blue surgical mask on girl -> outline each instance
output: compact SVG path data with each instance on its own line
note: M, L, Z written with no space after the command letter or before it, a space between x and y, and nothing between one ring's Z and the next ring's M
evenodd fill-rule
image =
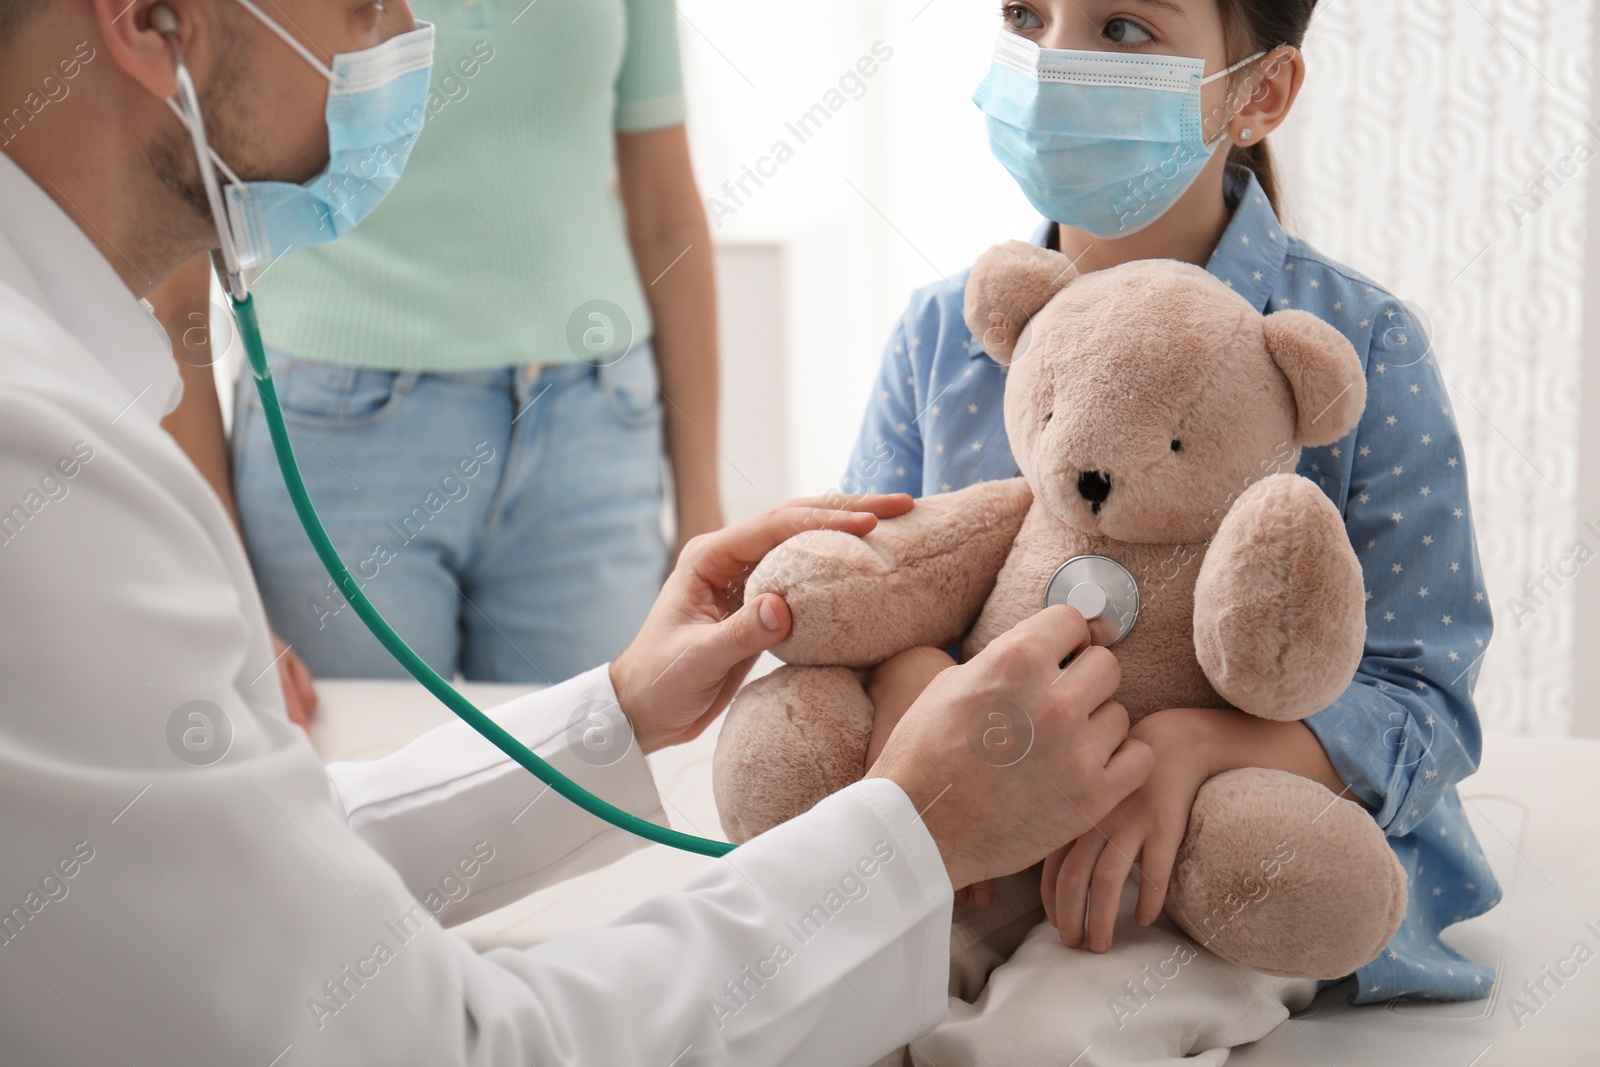
M1037 210L1050 220L1107 239L1141 231L1166 213L1190 186L1225 136L1205 142L1201 109L1201 87L1262 57L1262 51L1206 78L1203 59L1113 52L1046 49L1011 31L1001 31L990 71L973 98L987 118L991 148Z
M338 239L366 218L398 182L425 118L434 43L434 28L428 22L366 50L335 54L327 64L249 0L237 1L330 82L325 115L329 138L329 163L322 173L302 185L276 181L243 181L208 145L203 149L227 180L221 190L227 218L217 220L226 260L232 252L230 267L241 271L263 267L285 253ZM186 125L201 121L172 100L171 105Z

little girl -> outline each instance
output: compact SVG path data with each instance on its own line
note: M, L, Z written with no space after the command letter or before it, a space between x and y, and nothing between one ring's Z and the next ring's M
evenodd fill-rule
M914 1062L1025 1062L1045 1056L1020 1035L1042 1027L1066 1043L1064 1063L1089 1043L1084 1063L1138 1062L1226 1047L1260 1037L1313 992L1196 953L1159 911L1195 793L1209 776L1251 765L1300 773L1369 808L1408 873L1410 896L1404 922L1383 954L1357 971L1351 999L1358 1004L1402 997L1461 1000L1485 996L1495 980L1492 969L1466 960L1439 940L1443 927L1483 913L1499 900L1498 886L1466 820L1454 785L1477 768L1481 737L1471 692L1492 625L1476 552L1460 439L1427 338L1394 295L1286 233L1275 212L1277 185L1265 140L1287 117L1304 80L1301 46L1316 0L1033 0L1002 5L1003 28L993 69L975 98L988 117L992 149L1046 220L1034 242L1064 253L1085 273L1144 258L1172 258L1202 265L1266 313L1295 307L1317 314L1345 334L1364 360L1369 400L1358 430L1330 448L1306 449L1299 468L1339 506L1366 577L1369 634L1359 673L1336 703L1300 723L1273 723L1224 709L1175 708L1149 715L1132 729L1158 753L1156 773L1089 836L1065 844L1043 866L1042 902L1050 923L1038 923L1039 883L1023 893L1002 879L993 920L958 908L957 949L964 924L1017 926L1017 947L953 969L952 1017L914 1049ZM1018 475L1001 422L1005 375L962 323L964 275L917 291L890 340L845 483L847 491L937 493ZM949 657L917 648L882 665L871 680L879 714L870 761L898 717ZM1167 1001L1143 1020L1169 1018L1190 993L1204 1000L1195 1013L1240 1023L1207 1030L1180 1048L1114 1045L1148 1001ZM1141 957L1111 967L1113 942L1163 963L1159 987L1122 981L1156 973ZM957 893L981 907L997 898L992 882ZM1121 902L1115 891L1135 868L1140 876ZM1102 980L1112 985L1101 1000L1081 995ZM1133 925L1117 921L1137 895ZM1269 995L1274 1010L1244 1018ZM1078 991L1064 1014L1061 989ZM1046 983L1036 963L1053 959ZM1027 965L1028 981L1006 972Z

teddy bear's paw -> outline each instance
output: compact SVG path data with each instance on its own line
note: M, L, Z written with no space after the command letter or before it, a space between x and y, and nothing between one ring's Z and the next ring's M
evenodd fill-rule
M1296 721L1327 707L1347 688L1360 663L1365 637L1365 592L1362 573L1337 508L1312 482L1294 473L1263 478L1244 493L1229 512L1208 549L1195 588L1194 630L1197 659L1216 691L1237 708L1253 715L1281 721Z
M1026 481L1016 477L921 499L910 512L881 522L863 537L827 530L807 530L782 543L758 564L745 585L746 600L770 591L786 598L793 621L789 635L771 651L788 664L869 668L908 648L923 645L943 648L958 643L975 621L1016 538L1033 498Z
M1319 784L1288 772L1251 768L1212 777L1199 791L1175 865L1166 902L1166 913L1196 941L1230 962L1280 976L1326 979L1343 978L1376 957L1397 931L1407 903L1407 876L1371 815L1356 803L1338 797Z
M807 810L823 798L862 778L873 725L873 707L855 673L846 667L782 667L742 688L727 712L713 759L713 791L723 828L730 841L739 844Z

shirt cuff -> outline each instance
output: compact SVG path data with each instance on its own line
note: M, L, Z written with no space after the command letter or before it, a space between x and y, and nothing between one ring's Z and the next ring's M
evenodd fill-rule
M1400 713L1408 724L1410 717L1399 704L1357 680L1330 706L1302 720L1318 739L1336 772L1355 795L1368 806L1381 829L1387 830L1401 812L1406 790L1401 777L1411 730L1402 725L1389 725L1391 714Z
M681 92L643 100L620 101L617 105L614 120L614 127L617 132L639 132L676 126L685 122L687 114L685 96Z

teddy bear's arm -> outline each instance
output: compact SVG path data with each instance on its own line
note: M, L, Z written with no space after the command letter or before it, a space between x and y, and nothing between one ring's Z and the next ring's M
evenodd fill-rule
M1195 587L1194 630L1198 661L1217 693L1244 712L1270 719L1293 722L1331 704L1350 684L1360 663L1365 640L1365 592L1361 568L1336 507L1313 483L1297 474L1277 474L1254 484L1234 503L1206 552Z
M747 579L746 598L772 591L785 597L794 619L790 636L772 651L791 664L869 667L916 645L955 645L976 619L1033 500L1025 480L1018 478L922 498L908 514L882 522L862 539L834 531L806 531L790 539L769 554Z

